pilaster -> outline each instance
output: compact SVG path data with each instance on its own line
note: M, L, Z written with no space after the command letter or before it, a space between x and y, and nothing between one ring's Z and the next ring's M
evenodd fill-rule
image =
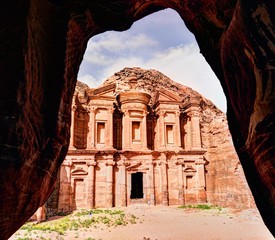
M149 188L149 200L151 205L155 205L155 194L154 177L154 162L152 160L148 160L146 163L146 164L149 168L148 172L148 176L147 180L148 178Z
M200 123L200 114L199 107L191 107L187 110L187 114L190 119L191 127L191 133L192 145L192 149L196 150L197 149L201 149L202 145L201 144L201 140Z
M94 158L90 161L87 161L88 171L88 188L87 195L88 193L87 200L87 205L89 208L93 208L95 205L95 201L94 203L95 197L95 166L98 164L95 161L95 156L92 157Z
M181 140L180 125L180 113L181 112L177 111L175 113L175 135L174 133L175 141L175 147L181 147Z
M127 192L126 185L126 170L125 161L123 160L121 160L117 162L117 165L119 169L119 179L120 197L120 206L127 206L127 200L126 196Z
M160 165L161 171L161 184L162 200L162 204L166 206L170 205L169 204L168 195L168 189L167 172L167 165L166 156L165 159L161 159L161 160L158 164Z
M74 132L75 128L74 130L75 126L74 128L75 124L75 112L76 108L73 104L71 112L71 122L70 131L70 135L69 150L74 150L76 149L74 145L74 136L75 134Z
M178 203L179 205L183 205L184 203L184 192L183 175L183 167L184 161L177 161L176 163L177 167L177 171L178 185Z
M106 207L113 207L113 166L115 165L115 161L114 163L113 159L108 159L106 163L105 162L106 168L106 201Z
M106 146L107 144L107 148L113 149L113 114L114 110L113 108L109 108L107 111L108 116L107 123L108 123L107 128L107 137L106 139L108 140Z
M68 211L74 210L73 209L73 195L72 188L71 183L72 185L71 178L71 173L72 163L71 161L67 161L65 160L62 165L63 166L64 166L66 174L66 182L59 183L63 185L63 188L60 188L59 197L59 207L58 205L59 210Z
M87 137L87 147L88 151L90 149L94 149L95 147L95 120L96 108L92 107L89 107L89 113L90 117L88 125L88 129L89 129Z
M130 135L131 137L130 130L130 114L128 110L126 110L122 113L124 113L123 118L123 122L122 126L123 130L122 139L122 148L125 149L130 149Z
M198 180L197 178L197 198L198 202L205 202L207 201L206 190L205 173L205 160L204 162L203 157L201 157L201 158L195 161Z
M141 137L142 135L141 143L142 141L142 148L145 150L147 150L147 123L146 119L147 121L146 117L148 113L147 111L143 111L142 126L141 130L142 129Z
M161 149L165 149L165 130L164 121L165 111L159 111L158 115L159 115L158 123L159 135L159 140L160 144L159 148Z

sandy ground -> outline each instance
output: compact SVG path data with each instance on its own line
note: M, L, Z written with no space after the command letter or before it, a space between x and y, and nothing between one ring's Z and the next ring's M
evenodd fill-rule
M92 227L88 229L81 229L77 231L67 231L64 236L59 236L55 232L47 235L42 232L36 231L36 237L30 238L22 238L26 235L23 230L19 231L10 238L10 240L20 239L57 239L55 240L77 239L116 240L270 240L274 239L264 224L257 210L253 209L242 211L238 211L231 209L224 209L220 211L216 209L207 210L189 209L180 209L174 206L167 207L151 206L137 206L139 205L125 208L120 208L127 213L137 216L137 223L124 226L115 226L110 227L103 225L96 228Z

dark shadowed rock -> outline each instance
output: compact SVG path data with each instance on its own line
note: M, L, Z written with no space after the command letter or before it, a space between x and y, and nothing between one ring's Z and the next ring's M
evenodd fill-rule
M172 8L178 12L191 32L193 32L203 55L220 80L227 99L228 107L227 117L234 144L259 210L268 228L274 233L274 203L274 158L275 120L274 67L275 6L273 1L233 1L223 0L193 1L165 0L149 1L134 0L96 1L37 1L30 0L21 2L6 1L1 3L0 26L0 56L0 91L0 177L0 225L1 239L6 239L24 223L49 196L56 180L57 171L65 156L69 145L70 109L75 86L77 73L89 38L107 30L127 30L133 22L149 14L165 8Z

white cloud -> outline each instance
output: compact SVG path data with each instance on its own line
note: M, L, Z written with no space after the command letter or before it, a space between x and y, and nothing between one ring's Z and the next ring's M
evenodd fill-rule
M81 76L78 77L78 80L82 82L87 84L87 85L91 87L93 86L97 86L99 85L99 81L92 76L88 74Z
M190 44L183 46L178 46L156 54L155 58L150 59L146 67L154 68L160 71L167 76L175 81L192 88L200 93L207 98L214 102L221 110L226 111L226 102L224 94L218 79L204 58L199 52L199 47L195 44Z
M82 66L79 73L78 79L84 81L91 87L95 87L102 83L105 79L117 72L126 67L139 67L147 69L156 69L175 81L192 88L200 93L211 101L224 111L226 110L226 101L222 89L218 80L213 72L203 57L199 52L199 49L192 35L185 27L179 16L172 10L167 10L149 16L143 20L136 22L130 30L123 32L106 32L91 39L87 47Z
M126 53L129 55L136 53L136 51L146 51L146 49L151 48L157 46L158 43L154 40L148 37L144 34L132 35L125 33L123 34L115 32L108 32L101 35L89 41L84 59L84 60L89 62L93 64L102 65L109 65L113 60L109 55L117 57Z
M199 52L198 46L195 44L184 45L186 46L181 45L164 51L157 52L149 59L144 59L138 55L134 56L114 58L109 58L108 64L102 68L97 80L92 76L90 80L88 75L79 78L93 87L97 82L98 85L107 78L114 74L115 72L119 71L125 67L139 67L147 69L155 69L166 75L173 80L182 84L190 87L197 91L207 98L214 102L218 107L224 111L226 109L224 96L219 82L215 75L203 57ZM103 58L108 58L106 54Z

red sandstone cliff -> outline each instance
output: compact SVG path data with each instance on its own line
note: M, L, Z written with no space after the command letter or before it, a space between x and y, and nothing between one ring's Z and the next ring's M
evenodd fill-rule
M226 117L224 113L220 110L209 100L205 98L199 93L188 87L175 82L160 72L155 70L145 70L137 67L135 68L125 68L105 80L102 86L108 85L112 83L116 84L114 95L118 95L120 92L129 91L128 77L132 75L137 76L137 84L136 89L149 93L152 101L156 92L161 88L168 89L183 98L183 104L190 98L196 99L200 104L201 109L200 120L202 147L207 150L206 157L206 178L207 198L209 203L225 207L244 208L255 207L254 201L245 179L243 171L233 145L231 135L229 131ZM81 97L79 98L85 98L85 92L88 88L88 86L78 81L76 91Z

